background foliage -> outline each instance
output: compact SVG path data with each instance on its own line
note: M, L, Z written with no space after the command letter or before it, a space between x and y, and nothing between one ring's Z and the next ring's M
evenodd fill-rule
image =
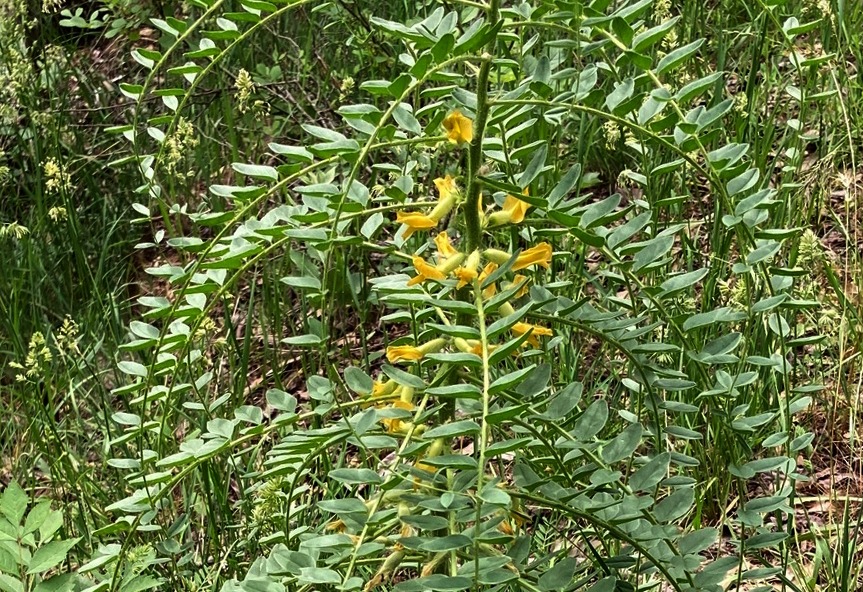
M39 3L0 1L0 166L0 311L3 483L0 511L0 590L458 590L477 587L531 590L857 590L860 586L857 435L859 278L860 5L846 2L743 1L327 2L230 1Z

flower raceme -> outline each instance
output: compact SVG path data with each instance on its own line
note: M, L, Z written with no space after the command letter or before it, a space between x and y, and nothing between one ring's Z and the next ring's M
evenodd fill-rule
M479 272L481 255L477 250L465 259L465 255L453 247L448 235L445 231L438 234L434 240L438 253L438 265L432 265L420 256L412 256L412 263L418 275L408 281L408 287L420 284L428 280L443 281L453 272L458 281L457 288L461 288L477 280L481 282L496 269L498 265L509 261L513 255L499 249L487 249L482 253L489 262L483 270ZM534 266L549 268L552 256L552 249L549 243L543 242L521 252L513 263L512 270L517 271ZM484 289L484 297L488 298L495 293L496 289L493 285ZM512 284L518 284L525 281L525 276L517 275ZM526 287L519 291L519 297L526 293Z
M453 144L470 143L473 138L473 124L472 120L466 117L458 110L453 110L443 121L443 126L447 133L447 137Z

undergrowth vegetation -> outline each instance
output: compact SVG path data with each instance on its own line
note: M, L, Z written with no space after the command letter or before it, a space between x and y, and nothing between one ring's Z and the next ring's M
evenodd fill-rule
M30 3L0 0L0 182L0 324L3 492L0 496L0 590L12 592L187 590L260 591L375 590L806 591L860 589L859 360L861 45L863 6L843 0L686 0L235 1Z

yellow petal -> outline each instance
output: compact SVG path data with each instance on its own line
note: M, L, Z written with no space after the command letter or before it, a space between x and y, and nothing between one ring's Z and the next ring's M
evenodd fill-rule
M418 274L408 282L408 286L416 285L430 279L438 281L445 280L446 275L427 262L420 256L414 256L412 260L414 266Z
M515 297L520 298L529 292L529 285L528 278L525 276L517 273L514 277L510 287L521 285L521 288L516 292Z
M458 190L454 178L449 175L444 176L446 177L434 179L434 183L438 191L439 196L439 200L444 200L455 194Z
M384 418L380 420L388 433L395 433L400 431L404 421L400 418ZM400 409L411 411L414 409L413 405L404 401L395 400L389 408Z
M373 389L371 394L372 398L385 396L393 393L399 385L390 379L389 381L375 381L373 384Z
M457 290L463 287L477 279L478 275L477 270L465 267L460 267L456 269L455 274L458 279Z
M417 461L414 465L415 468L419 470L431 473L436 473L437 469L433 466L423 462Z
M441 232L435 237L434 241L438 251L439 257L441 261L445 260L450 257L458 254L458 251L453 247L446 231Z
M550 266L552 254L552 249L550 244L546 242L542 242L531 248L526 250L519 254L512 268L514 272L534 265L538 265L546 269Z
M479 274L478 269L480 262L480 252L476 250L467 257L467 259L463 266L458 267L454 272L458 280L457 289L461 288L477 279Z
M530 207L530 204L511 195L507 195L503 206L503 210L508 213L510 222L516 224L521 223L524 219L527 212Z
M480 284L498 268L498 263L490 262L483 269L478 278ZM487 299L493 296L496 292L496 284L492 283L483 290L483 298Z
M539 347L538 336L552 336L553 334L551 329L544 327L537 326L522 322L518 322L511 328L512 332L518 336L531 332L531 333L527 340L529 343L535 347Z
M479 276L479 281L483 281L489 276L498 268L498 263L491 262L486 265L482 271Z
M443 119L443 125L446 131L449 141L453 143L460 143L471 142L473 138L473 131L472 120L466 117L458 110L453 111Z
M409 238L412 234L418 230L425 230L433 228L437 225L437 222L429 216L416 212L397 212L396 217L396 221L407 226L403 234L404 239Z
M389 346L386 351L386 357L390 363L396 363L402 361L416 361L422 359L423 355L422 351L416 347L407 345L403 346Z
M437 222L439 221L450 212L456 203L459 191L454 179L449 174L442 178L438 178L434 180L436 186L439 194L438 202L429 214L429 218Z
M445 279L445 275L434 267L425 261L422 257L414 256L413 259L413 264L418 273L420 273L430 279L441 280Z

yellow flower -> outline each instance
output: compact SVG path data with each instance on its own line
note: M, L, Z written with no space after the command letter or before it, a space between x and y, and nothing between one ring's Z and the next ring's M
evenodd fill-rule
M325 526L325 531L345 532L346 528L346 524L340 519L335 519L337 520L332 521Z
M498 267L498 263L490 262L484 267L477 280L482 284L488 276L490 276ZM492 283L483 290L483 298L487 299L492 297L496 292L496 284Z
M453 247L446 231L442 231L436 236L434 240L438 253L440 261L444 261L453 256L458 254L458 251Z
M400 418L382 418L381 422L388 433L397 433L401 431L404 423L408 423L410 422L405 422ZM413 411L413 404L400 400L395 400L389 408L397 409L401 409L409 411Z
M402 361L417 361L423 358L423 352L417 347L405 345L406 346L389 346L386 351L386 357L390 363L396 363Z
M551 329L522 322L517 322L511 329L517 336L521 336L531 331L530 335L526 341L535 347L540 347L538 336L550 336L554 335Z
M434 183L438 191L439 196L439 200L444 200L458 192L458 188L453 177L449 175L444 176L446 177L434 179Z
M439 194L439 200L428 215L417 212L397 212L396 221L407 226L403 234L403 238L407 239L415 232L419 230L426 230L436 227L440 220L450 212L456 203L459 191L454 179L448 174L445 178L438 178L434 180Z
M513 279L511 283L507 288L509 288L521 285L520 289L515 293L515 298L520 298L528 293L529 290L528 279L526 276L520 274L516 274Z
M471 353L482 357L482 344L480 340L472 339L455 338L453 342L459 351L466 353ZM493 352L498 346L497 344L489 344L488 349L489 353Z
M372 392L361 402L360 406L364 409L374 405L378 406L382 404L378 399L389 399L389 396L395 393L400 387L396 382L391 380L387 381L379 381L375 380L373 384Z
M523 221L528 210L531 206L526 202L518 198L508 194L501 210L490 215L489 222L492 226L508 223L518 224ZM526 188L522 194L528 195L528 189Z
M416 361L421 359L427 354L439 351L448 341L444 338L436 338L416 347L412 346L389 346L386 351L387 359L392 363L403 361ZM402 387L403 399L412 397L412 391L406 394L404 390L409 387Z
M425 230L433 228L437 225L437 221L428 216L418 212L397 212L397 216L396 221L407 226L402 235L404 239L408 238L415 232L419 230Z
M414 468L425 472L434 474L437 470L434 466L424 463L420 461L415 461Z
M399 386L395 381L390 380L388 381L374 381L371 396L371 398L377 398L386 396L394 393Z
M472 282L478 277L478 271L477 271L480 261L479 251L474 251L467 259L465 266L456 269L455 274L458 279L457 290Z
M550 244L546 242L542 242L531 248L526 250L519 254L512 268L514 272L534 265L538 265L547 269L550 265L552 254L552 249Z
M412 260L417 273L415 277L408 281L407 285L411 286L419 284L429 279L440 281L446 279L446 275L427 262L420 256L414 256Z
M511 195L507 195L503 206L503 210L509 213L511 222L517 224L523 221L530 204ZM528 195L528 189L524 189L524 195Z
M437 223L452 210L457 200L459 190L454 179L449 174L442 178L435 178L434 183L438 191L439 197L438 202L428 216Z
M456 269L455 273L458 279L457 289L459 289L474 281L478 276L477 270L466 267L460 267Z
M457 144L467 142L471 142L473 138L473 133L472 120L466 117L458 110L455 110L443 119L443 125L446 131L449 141Z

